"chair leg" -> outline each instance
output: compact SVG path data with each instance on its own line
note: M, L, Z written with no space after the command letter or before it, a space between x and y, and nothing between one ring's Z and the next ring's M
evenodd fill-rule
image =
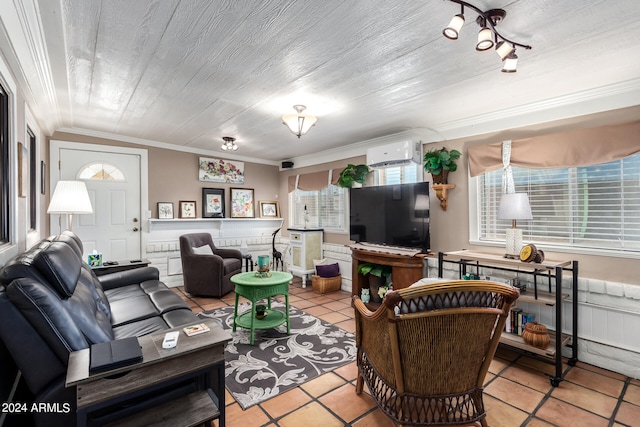
M356 394L358 395L362 393L363 387L363 379L362 375L358 370L358 373L356 383Z
M481 426L484 427L488 427L488 423L486 417L486 416L480 420Z

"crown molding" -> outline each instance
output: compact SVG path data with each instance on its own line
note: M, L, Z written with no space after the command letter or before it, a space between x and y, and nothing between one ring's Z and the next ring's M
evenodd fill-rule
M222 157L229 159L248 162L275 166L279 166L281 162L261 159L250 157L214 150L204 150L151 140L140 138L121 135L100 131L74 127L70 128L61 128L56 130L56 132L73 134L104 139L138 145L163 149L190 153L207 156ZM57 134L55 140L65 139Z
M639 105L640 95L640 78L603 86L516 107L466 118L433 126L444 139L448 140L507 130L613 110Z
M34 112L35 117L40 118L40 126L49 134L62 123L56 91L52 78L52 73L46 44L43 35L42 23L38 6L34 0L16 0L9 2L3 2L3 10L0 24L3 30L3 44L8 47L8 60L11 64L12 71L19 82L25 98Z

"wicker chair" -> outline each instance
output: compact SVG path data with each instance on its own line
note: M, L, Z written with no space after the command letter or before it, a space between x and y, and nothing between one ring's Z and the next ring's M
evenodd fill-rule
M389 292L382 303L374 313L357 296L353 297L356 316L356 335L358 375L355 392L361 394L364 381L380 409L395 422L401 425L451 426L469 424L487 426L482 387L512 303L519 297L519 290L508 285L487 281L443 281Z

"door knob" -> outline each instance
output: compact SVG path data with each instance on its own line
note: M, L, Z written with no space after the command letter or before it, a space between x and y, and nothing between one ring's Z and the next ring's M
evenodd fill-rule
M134 227L133 230L135 232L137 232L139 229L136 227Z
M134 222L138 222L138 218L133 218L133 222L136 223Z

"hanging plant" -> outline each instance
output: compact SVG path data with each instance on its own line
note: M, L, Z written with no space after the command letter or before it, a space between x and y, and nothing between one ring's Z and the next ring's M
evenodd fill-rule
M448 184L448 173L453 172L457 170L457 165L455 161L460 158L461 154L459 151L454 149L450 151L444 147L440 149L429 150L424 155L424 169L432 175L434 185L435 184Z

